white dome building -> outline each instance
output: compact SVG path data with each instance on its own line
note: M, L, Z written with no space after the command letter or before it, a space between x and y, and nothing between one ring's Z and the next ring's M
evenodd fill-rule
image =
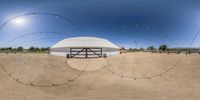
M111 42L105 39L93 37L75 37L71 38L68 38L61 41L57 43L50 48L50 54L58 56L61 56L66 57L67 55L71 58L72 57L86 57L84 58L93 57L102 57L102 55L104 55L108 56L120 54L120 48Z

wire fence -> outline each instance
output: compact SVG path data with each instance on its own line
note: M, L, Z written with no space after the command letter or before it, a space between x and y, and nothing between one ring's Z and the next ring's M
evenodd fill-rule
M6 42L1 44L1 45L7 46L12 46L11 44L15 45L17 43L22 45L31 44L48 44L48 43L52 44L52 41L55 41L55 42L67 37L59 36L57 35L61 34L65 34L67 33L56 32L52 32L46 31L44 32L36 32L25 34L21 36L15 38ZM180 64L183 59L184 59L185 55L182 54L176 63L172 65L166 70L157 74L149 76L138 77L136 76L131 76L125 75L110 69L111 65L109 63L108 58L105 58L106 64L104 65L102 65L104 69L111 73L115 76L117 76L121 78L126 79L126 78L135 80L146 79L148 80L153 79L159 77L161 77L174 69ZM24 85L38 87L48 87L65 85L74 81L82 75L89 64L89 60L88 62L80 72L80 73L75 75L75 77L69 80L65 80L67 81L59 84L53 83L52 83L49 85L43 85L32 83L33 82L28 83L24 82L18 78L14 77L6 68L7 67L3 65L1 61L0 64L0 65L3 70L6 74L7 76L19 83ZM28 14L24 14L13 17L4 22L0 27L0 31L1 30L11 21L19 17L25 16L38 15L45 15L52 16L64 19L65 22L72 24L72 26L76 29L74 30L79 30L79 29L72 21L65 17L57 14L45 13L26 13ZM175 41L158 29L153 27L147 26L145 30L151 30L156 32L162 37L166 39L178 47L179 47L179 44L175 42ZM46 33L51 33L55 35L55 36L50 37L38 38L32 40L28 40L19 42L19 40L22 40L28 37L30 37L34 35L39 35L44 34ZM116 30L116 27L114 26L110 27L108 28L110 29L106 29L101 32L97 32L100 33L105 33L111 31ZM189 45L190 49L197 37L200 33L200 31L198 31L194 36L194 37ZM124 61L126 61L127 55L125 55L123 62L123 63L127 63ZM150 42L156 43L156 41L149 39ZM71 67L67 62L67 67ZM137 25L134 27L138 28L139 26ZM123 66L120 67L123 68ZM98 62L100 63L99 60ZM51 41L49 41L50 39Z

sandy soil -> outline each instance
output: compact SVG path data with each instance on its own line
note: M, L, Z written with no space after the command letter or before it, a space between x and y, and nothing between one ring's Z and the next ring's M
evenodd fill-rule
M179 54L167 54L145 53L128 53L106 58L84 59L68 59L45 54L0 54L0 100L200 100L200 54L194 54L189 55Z

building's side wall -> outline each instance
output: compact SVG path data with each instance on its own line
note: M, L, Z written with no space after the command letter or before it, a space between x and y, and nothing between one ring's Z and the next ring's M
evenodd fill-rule
M52 55L59 56L66 57L67 54L70 54L70 52L59 52L51 51L50 54ZM111 51L107 52L106 51L102 52L102 54L106 54L108 56L116 55L120 54L120 51Z
M50 54L57 56L67 57L65 56L68 54L70 54L70 48L68 47L64 47L62 48L54 48L52 49L51 47L50 52ZM118 49L112 48L102 48L102 54L106 54L108 56L116 55L120 54L120 51ZM97 47L95 48L99 48L101 47ZM79 56L81 55L76 55ZM82 56L84 56L83 54Z
M60 52L50 51L51 56L52 55L59 56L66 57L67 54L69 54L69 52Z
M120 54L120 51L115 51L107 52L105 51L102 53L108 55L106 56L111 56Z

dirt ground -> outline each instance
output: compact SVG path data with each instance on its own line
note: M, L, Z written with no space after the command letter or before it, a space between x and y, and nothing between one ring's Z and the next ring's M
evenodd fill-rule
M106 58L84 59L67 59L62 57L58 57L46 54L0 54L0 100L200 100L200 54L194 54L189 55L181 54L168 54L150 53L138 52L136 53L127 53Z

